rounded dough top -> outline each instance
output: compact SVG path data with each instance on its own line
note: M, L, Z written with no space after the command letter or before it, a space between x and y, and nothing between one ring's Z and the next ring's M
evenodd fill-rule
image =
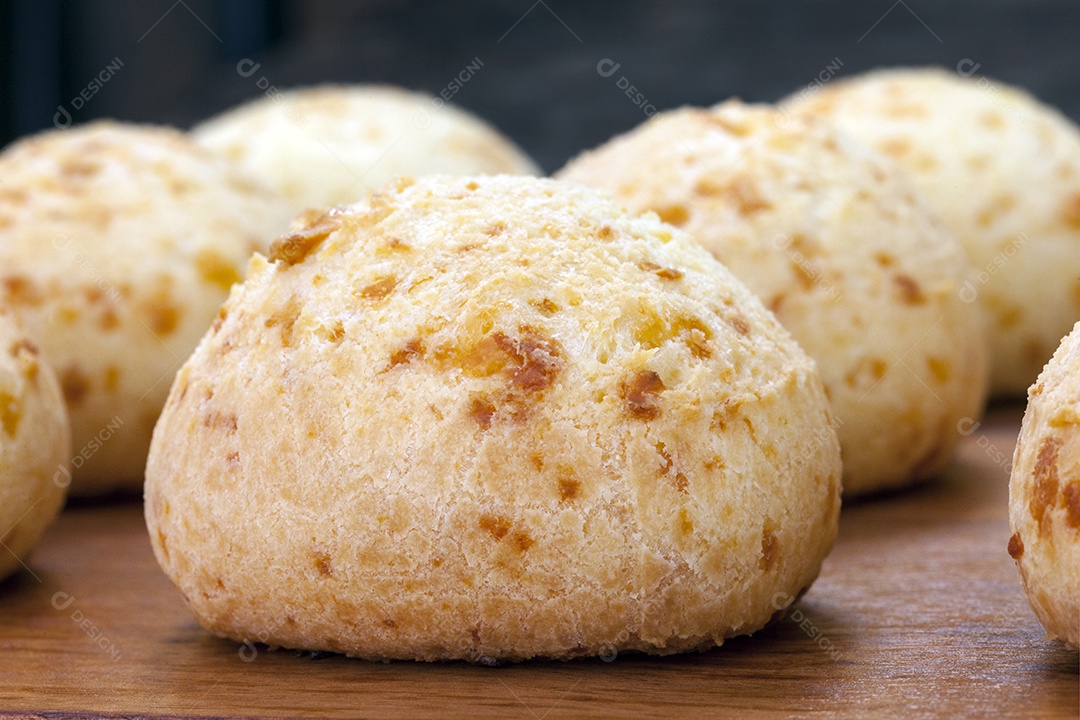
M909 171L931 205L961 241L976 275L962 290L966 302L977 300L988 315L992 354L991 384L994 395L1022 395L1080 315L1080 168L1080 132L1073 122L1023 91L986 78L962 76L939 69L898 69L877 71L831 83L813 95L787 102L787 111L820 114L894 158Z
M902 170L877 153L816 118L787 116L771 107L731 101L710 109L687 108L661 113L634 130L572 160L557 176L608 190L631 212L654 211L690 234L754 291L817 362L836 415L844 462L844 492L858 494L902 485L931 476L946 462L959 438L955 423L966 417L978 417L985 397L987 353L979 311L958 296L969 269L960 246L923 201Z
M352 207L337 209L276 244L270 262L257 256L217 322L179 375L158 427L147 471L147 517L158 558L209 629L243 641L265 633L276 643L373 657L442 658L573 656L614 648L666 652L706 646L759 628L811 583L833 541L839 504L839 454L826 401L813 364L749 291L688 237L654 217L630 218L596 192L569 183L501 176L403 181Z
M1061 344L1029 392L1029 401L1014 456L1010 487L1010 515L1012 535L1008 545L1009 553L1017 562L1030 604L1050 635L1075 646L1080 645L1080 326L1079 322Z
M428 95L388 86L335 86L331 85L286 91L239 106L205 122L192 130L200 144L226 157L286 195L295 211L352 203L399 175L539 174L537 166L509 140L480 118Z
M27 563L29 553L61 509L69 483L70 429L63 399L54 373L40 355L38 348L8 308L0 311L0 544L0 580Z
M99 433L116 431L75 472L72 493L89 495L119 488L140 488L151 431L165 398L170 378L212 321L231 284L240 280L251 252L268 248L270 240L288 228L290 213L281 197L254 183L176 130L99 121L65 131L52 131L18 141L0 154L0 296L21 314L29 332L59 376L70 411L75 448L80 449Z

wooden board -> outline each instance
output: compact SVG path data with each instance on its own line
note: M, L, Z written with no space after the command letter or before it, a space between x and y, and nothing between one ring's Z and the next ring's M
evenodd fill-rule
M1026 603L1013 562L1007 555L1007 469L1022 409L999 408L966 439L953 465L939 481L915 490L845 507L839 542L813 589L787 617L753 637L734 640L710 652L659 659L627 656L562 663L531 662L497 669L463 664L370 663L338 657L244 648L201 631L153 559L138 503L76 507L65 513L34 557L31 568L0 585L0 710L66 716L73 712L166 715L311 715L333 717L703 717L737 713L741 717L1079 717L1078 653L1048 639Z

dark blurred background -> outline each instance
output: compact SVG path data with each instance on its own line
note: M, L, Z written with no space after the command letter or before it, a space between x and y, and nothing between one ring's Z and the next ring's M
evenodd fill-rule
M938 64L954 69L958 66L1025 87L1080 120L1080 3L1075 0L957 0L874 0L765 2L752 0L623 0L617 3L576 0L476 0L472 2L414 2L395 0L0 0L0 145L36 130L103 117L186 126L274 86L279 88L326 81L387 82L439 94L460 76L470 78L453 91L453 101L491 121L523 146L550 172L571 156L645 120L646 113L685 104L710 104L731 96L769 102L820 79L895 64ZM246 57L260 66L244 77L236 67Z

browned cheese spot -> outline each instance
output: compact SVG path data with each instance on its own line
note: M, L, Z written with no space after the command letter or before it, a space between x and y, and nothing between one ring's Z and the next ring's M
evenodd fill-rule
M535 542L527 532L519 531L514 533L512 538L514 547L518 552L523 553L527 551Z
M1014 560L1018 560L1023 556L1024 550L1024 545L1019 533L1017 532L1012 534L1009 539L1007 549L1009 554Z
M639 264L639 268L644 271L653 273L662 279L675 281L682 278L684 274L679 270L672 268L663 267L654 263L645 261Z
M689 517L689 513L685 508L681 508L679 512L679 526L680 530L683 535L688 535L692 534L694 527L693 523Z
M980 114L979 119L980 124L990 129L995 130L1003 128L1005 125L1005 119L999 112L993 111L987 111Z
M483 431L490 428L493 417L495 413L495 407L488 398L482 396L472 397L470 405L469 413Z
M1075 529L1080 527L1080 484L1074 482L1070 482L1062 488L1062 500L1066 513L1066 521L1069 526Z
M325 331L325 337L329 342L338 343L345 337L345 331L343 323L340 321L335 321L333 325Z
M300 300L296 296L292 296L283 305L277 308L274 312L264 323L266 328L279 328L282 345L287 348L291 347L294 336L294 327L302 311Z
M102 329L107 331L116 329L119 325L119 318L114 309L106 307L102 310L99 319L99 325Z
M511 523L506 518L485 514L479 518L479 527L497 541L502 540L509 532L511 528Z
M809 262L797 262L793 260L788 262L790 269L801 289L806 292L813 290L816 284L815 274L811 273L809 269L813 267Z
M11 346L10 353L17 360L21 374L29 381L35 381L38 375L40 350L33 342L28 339L22 339Z
M657 418L661 413L660 399L659 395L665 388L660 376L654 371L638 371L622 385L621 392L628 414L632 417L642 420L649 420Z
M340 227L341 221L340 217L328 213L323 215L302 230L275 241L270 249L270 262L281 262L279 267L284 268L300 263L330 235Z
M750 332L750 326L746 319L739 314L733 311L725 316L725 318L735 331L739 334L744 336L748 336Z
M600 228L597 232L597 238L601 240L610 240L614 234L613 230L610 226L606 225Z
M108 392L115 392L118 387L121 373L120 368L114 365L110 365L105 368L103 380L103 388Z
M14 437L18 429L22 416L22 403L21 399L6 391L0 389L0 417L5 433L10 437Z
M76 408L80 406L90 391L90 384L89 379L78 367L73 365L61 371L59 379L65 400L69 407Z
M684 493L688 492L689 481L683 473L674 467L674 460L671 455L667 452L665 443L661 442L657 442L654 447L664 463L661 468L660 475L668 480L677 491Z
M203 420L203 426L215 430L224 430L228 432L235 433L238 428L238 419L236 414L232 413L223 413L216 411L205 414Z
M578 498L580 495L581 485L580 481L565 475L558 478L559 497L561 501L566 502Z
M889 370L889 364L879 357L860 357L858 362L843 376L843 380L851 388L856 388L860 383L861 378L866 375L876 381L884 377Z
M662 221L677 226L683 225L689 218L689 212L684 205L673 205L656 208L655 210Z
M332 577L334 575L331 558L327 553L319 551L314 552L314 566L321 576Z
M12 275L4 278L3 282L7 304L34 306L40 305L45 300L42 293L32 279L19 275Z
M555 340L545 336L530 327L522 327L520 337L512 338L500 332L493 333L492 338L498 348L512 358L512 362L505 368L504 373L512 387L530 393L540 392L552 385L555 379L564 367L561 348Z
M1003 194L997 196L985 207L976 215L976 222L980 228L987 228L996 222L1000 217L1009 213L1016 207L1017 201L1014 195L1007 194Z
M926 303L926 298L917 282L912 278L906 275L898 274L893 279L902 299L906 304L913 305L920 305Z
M233 284L242 281L242 276L232 262L215 250L207 248L198 252L194 259L196 268L202 280L207 283L218 287L225 291L229 290Z
M1033 485L1031 497L1029 503L1029 510L1032 517L1040 526L1040 533L1043 532L1042 520L1047 510L1052 509L1057 497L1059 486L1057 462L1057 455L1062 443L1058 438L1045 438L1040 446L1033 472Z
M643 346L656 349L669 341L677 338L685 343L695 357L703 360L712 356L712 349L709 343L712 337L711 329L698 318L690 315L678 316L669 322L652 309L644 313L642 319L634 329L634 339Z
M406 343L403 347L393 352L390 357L384 371L392 369L400 365L408 364L415 360L422 359L425 351L424 342L419 338L414 338Z
M746 216L752 215L765 210L771 209L772 205L762 197L757 188L751 181L745 178L740 178L726 188L725 192L731 200L737 204L740 214Z
M382 244L377 248L375 253L377 257L384 257L399 253L407 252L411 250L411 246L407 244L398 238L392 237L386 242Z
M88 179L96 175L100 171L101 167L99 163L73 158L64 160L59 169L61 174L65 179L74 180L81 180Z
M1071 227L1076 229L1080 229L1080 193L1074 193L1065 200L1062 207L1062 217L1065 223Z
M366 299L379 300L386 298L396 287L398 283L398 279L392 275L382 276L360 290L360 296Z
M544 317L550 317L560 310L559 306L549 298L545 298L539 301L530 301L530 305L534 306Z
M761 544L761 548L762 556L759 562L759 566L762 571L767 572L774 568L779 559L779 543L773 531L770 527L766 526L763 530Z
M927 364L934 379L940 383L945 383L951 378L951 364L948 359L934 357L931 356L927 358Z
M172 334L180 324L181 318L181 309L175 305L171 299L167 290L162 289L158 291L143 303L144 310L147 316L148 325L155 334L162 337Z
M227 310L225 305L221 305L211 327L213 333L217 333L227 318Z
M912 148L910 143L903 139L895 138L882 141L878 145L879 150L893 157L902 157L911 152Z

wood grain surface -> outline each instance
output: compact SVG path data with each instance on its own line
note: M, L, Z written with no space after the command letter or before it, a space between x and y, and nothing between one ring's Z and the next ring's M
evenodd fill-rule
M783 619L753 637L734 640L710 652L659 659L631 656L561 663L533 662L497 668L462 664L374 663L257 647L241 647L203 633L153 559L138 503L74 507L65 513L32 559L31 567L0 585L0 716L253 716L541 718L598 717L916 717L1077 718L1080 713L1077 653L1047 638L1024 598L1014 565L1006 553L1008 466L1022 408L998 408L967 437L954 463L937 482L907 492L847 506L842 516L840 540L813 589Z

